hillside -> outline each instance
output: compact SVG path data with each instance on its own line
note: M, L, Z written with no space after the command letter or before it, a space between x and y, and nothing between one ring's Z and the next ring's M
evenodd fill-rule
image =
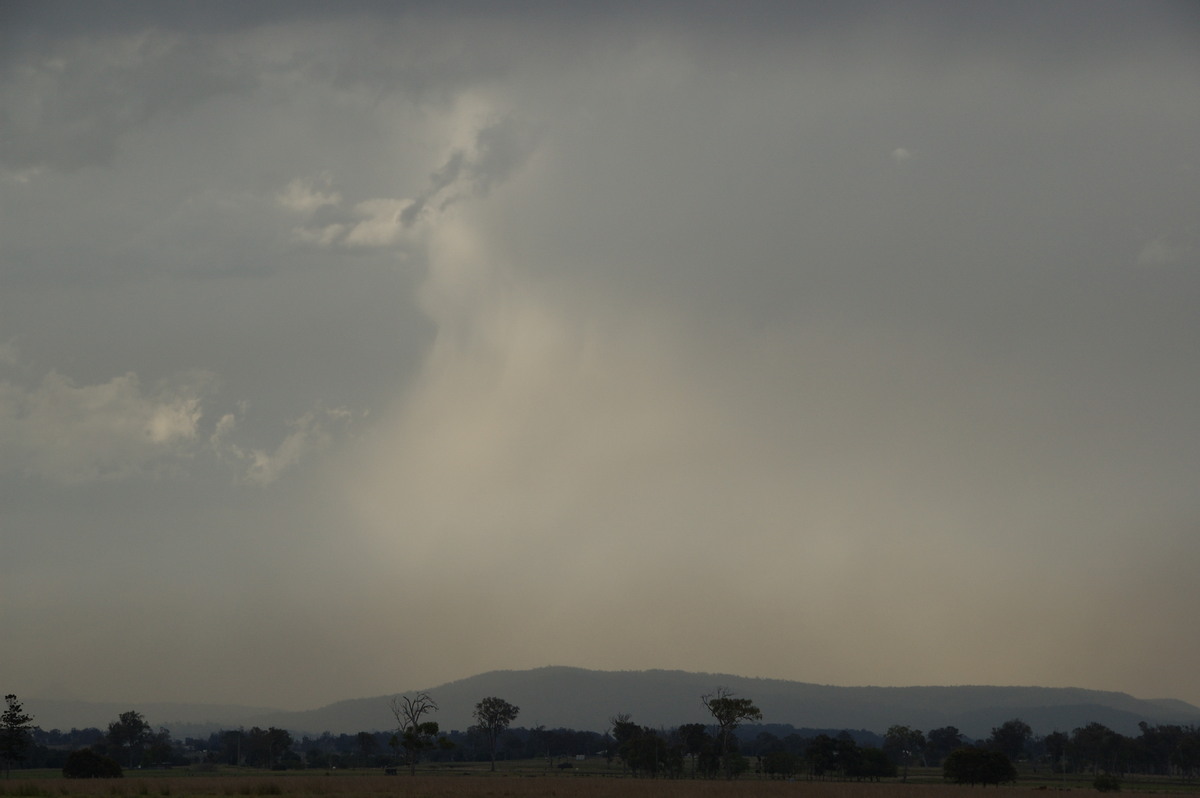
M802 727L865 729L880 732L897 723L927 729L953 725L974 738L988 735L992 727L1016 716L1025 719L1037 733L1072 729L1095 720L1125 734L1137 734L1137 723L1200 723L1200 708L1178 701L1145 701L1120 693L1068 688L967 686L941 687L840 687L779 680L661 670L609 672L563 667L549 667L522 671L494 671L428 689L441 708L437 718L445 729L464 729L471 724L470 711L480 698L494 694L522 707L518 725L605 730L611 717L625 711L643 725L668 726L709 720L699 698L721 685L754 700L763 711L765 720ZM337 703L311 712L277 714L269 719L277 725L315 730L345 731L392 726L386 697Z
M664 670L608 672L566 667L548 667L521 671L494 671L426 689L441 707L436 719L444 729L464 729L472 724L471 711L480 698L497 695L522 708L516 725L558 727L604 731L613 715L629 712L639 724L664 727L709 720L699 698L720 685L754 701L763 711L764 721L801 727L862 729L878 732L898 723L926 730L951 725L971 737L987 737L992 727L1019 716L1039 734L1069 730L1095 720L1127 736L1138 734L1138 722L1200 724L1200 708L1174 699L1143 700L1121 693L1069 688L974 686L842 687L778 680ZM341 701L318 709L296 712L209 707L191 707L186 715L170 716L170 706L144 712L152 723L166 725L179 736L185 727L192 735L219 726L277 726L304 733L353 733L364 730L387 730L395 725L388 707L389 696ZM35 714L41 704L30 701ZM75 726L104 724L71 722Z

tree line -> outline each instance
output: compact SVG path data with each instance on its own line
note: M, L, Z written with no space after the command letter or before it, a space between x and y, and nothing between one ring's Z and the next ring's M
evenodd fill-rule
M1015 763L1048 774L1104 774L1115 779L1134 774L1195 778L1200 772L1200 731L1194 726L1139 724L1139 735L1127 737L1099 723L1039 736L1019 717L1002 723L987 738L972 740L952 726L923 731L898 724L881 735L861 730L798 730L787 724L762 725L762 713L751 701L722 688L699 698L713 721L659 729L637 724L630 713L615 714L604 732L514 727L520 708L496 696L484 698L474 707L474 724L464 731L443 732L435 720L438 704L426 693L396 696L389 704L397 725L391 731L296 737L276 727L220 730L204 738L175 739L166 728L152 728L136 710L122 713L105 729L41 730L14 694L7 695L0 723L0 762L8 775L12 767L61 768L66 775L117 775L126 767L218 766L223 765L278 769L382 768L413 773L420 762L490 762L493 770L498 760L545 759L547 766L570 767L577 757L602 757L620 764L630 775L655 778L735 778L751 772L765 778L869 780L907 778L909 766L941 767L947 779L964 783L1000 783L1016 779Z

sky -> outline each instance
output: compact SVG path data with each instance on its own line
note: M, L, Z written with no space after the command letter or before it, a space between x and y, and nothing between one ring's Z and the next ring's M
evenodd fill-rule
M1190 2L672 2L122 3L2 2L0 20L0 689L27 698L235 703L293 709L425 688L490 670L566 665L609 670L665 668L844 685L998 684L1084 687L1200 702L1200 579L1200 6Z

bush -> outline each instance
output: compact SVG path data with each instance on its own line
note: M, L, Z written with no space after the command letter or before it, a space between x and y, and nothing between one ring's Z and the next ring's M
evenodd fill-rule
M65 778L121 778L123 774L121 767L116 761L110 758L96 753L90 749L86 748L71 752L67 757L62 771Z
M1104 792L1117 791L1121 791L1121 784L1119 778L1114 775L1106 773L1101 773L1096 776L1093 782L1093 786L1099 791Z
M799 766L796 757L787 751L780 750L770 752L763 757L762 771L769 777L774 778L791 778L797 771Z
M959 784L997 784L1015 781L1017 776L1015 768L1007 756L1000 751L991 751L975 747L968 747L953 751L943 763L944 778Z

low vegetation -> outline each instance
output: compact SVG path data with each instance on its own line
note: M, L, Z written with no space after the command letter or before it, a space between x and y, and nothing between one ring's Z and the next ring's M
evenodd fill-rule
M1126 737L1097 724L1039 737L1019 718L1000 724L987 739L971 740L951 726L927 731L896 724L881 735L866 731L798 730L783 724L761 725L762 714L752 701L721 688L700 698L713 720L670 728L641 726L627 713L615 714L605 732L510 727L521 710L496 696L477 703L474 725L465 732L443 732L433 717L440 707L429 695L397 696L392 702L396 731L296 739L287 730L251 728L216 732L206 739L175 740L166 728L153 729L136 710L123 713L104 732L98 729L42 732L12 694L0 719L0 760L19 777L0 784L0 797L43 798L153 796L180 798L291 796L436 798L445 794L473 798L602 798L613 795L653 798L730 798L784 794L815 798L871 798L884 790L942 798L955 798L968 789L1165 793L1200 796L1200 731L1193 727L1141 725L1138 738Z
M914 769L908 782L781 781L750 777L735 780L633 779L594 771L589 775L534 772L545 763L514 763L513 769L488 773L486 763L478 770L440 768L419 770L415 777L361 772L289 774L263 773L248 775L230 771L216 774L162 772L133 774L122 780L66 780L49 773L29 773L30 779L0 783L0 797L33 798L258 798L263 795L296 798L784 798L980 798L989 795L1027 795L1032 791L1065 791L1095 795L1095 787L1083 780L1053 787L1027 777L1015 785L984 788L941 783L936 772ZM1200 795L1200 785L1158 783L1126 786L1125 791L1178 795Z

